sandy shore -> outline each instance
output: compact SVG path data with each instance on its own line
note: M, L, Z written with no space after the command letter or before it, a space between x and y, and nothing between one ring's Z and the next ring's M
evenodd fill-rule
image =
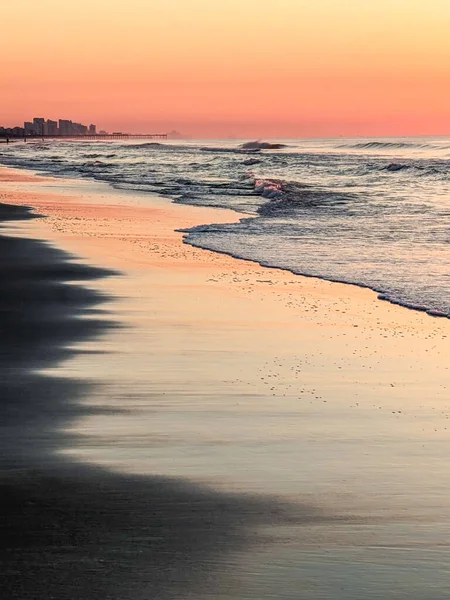
M4 493L10 499L5 579L10 598L199 598L343 598L445 599L450 595L449 565L450 475L447 466L450 402L447 350L450 322L380 302L371 291L292 275L190 247L175 230L203 223L235 221L236 213L175 205L164 199L121 193L99 184L51 179L2 168L0 172L0 202L31 207L47 218L9 221L2 233L10 257L21 256L21 284L10 290L10 299L20 298L17 324L23 324L23 315L34 315L17 339L15 326L9 326L8 347L18 347L17 355L2 351L3 391L10 407L18 397L25 410L16 411L4 427ZM17 264L3 271L2 286L6 285ZM2 314L10 325L13 300Z

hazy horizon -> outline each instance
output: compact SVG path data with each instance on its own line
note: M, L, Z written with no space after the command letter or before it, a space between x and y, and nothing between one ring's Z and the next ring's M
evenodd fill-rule
M3 126L15 126L34 116L56 117L96 123L99 129L134 132L169 131L174 129L195 138L242 137L301 138L450 135L449 74L450 54L450 5L447 0L436 0L429 6L418 0L381 0L373 6L355 0L306 2L302 0L255 1L217 0L213 5L205 0L155 0L150 4L143 0L106 0L70 2L25 0L2 7L6 24L0 40L2 57L1 106L0 121Z

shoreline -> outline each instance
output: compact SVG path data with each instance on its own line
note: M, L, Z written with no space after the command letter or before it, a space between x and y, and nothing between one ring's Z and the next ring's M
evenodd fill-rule
M163 196L152 195L146 192L140 192L116 188L107 182L87 179L74 179L43 175L28 169L0 165L0 174L4 181L18 182L26 184L39 181L48 183L50 188L57 188L58 192L70 195L70 190L75 188L75 195L78 195L79 187L86 188L87 193L94 191L103 198L102 190L111 199L119 198L118 202L125 200L128 206L145 206L146 200L156 203L158 207L170 205L174 207L180 207L183 217L190 208L193 213L203 214L211 217L213 223L233 223L242 220L241 214L229 209L221 207L200 207L188 204L178 204ZM402 303L384 296L385 292L363 284L337 280L316 275L295 272L285 267L280 267L259 262L255 259L244 258L226 251L214 250L186 241L189 235L189 229L204 224L189 218L189 225L175 228L173 233L181 234L183 242L193 248L209 253L230 258L234 261L238 261L264 269L283 273L290 277L309 279L357 290L367 291L375 296L374 301L378 300L407 310L426 314L434 318L445 317L450 319L450 315L434 314L432 310Z
M265 269L280 270L299 278L311 278L330 283L354 287L365 290L366 289L375 294L377 300L401 307L411 311L422 312L433 318L445 318L450 319L450 314L421 304L410 303L399 300L389 294L386 290L361 283L336 279L316 274L305 273L293 270L287 267L282 267L261 262L256 259L246 258L230 252L210 248L189 241L189 229L204 225L204 220L201 224L197 222L186 227L176 228L175 232L183 234L183 241L187 244L205 251L224 255L236 260L247 262ZM72 185L93 188L106 189L107 195L127 198L157 199L179 206L203 210L211 215L210 224L219 223L236 223L242 220L255 218L255 214L242 217L242 213L223 207L200 207L194 204L185 203L179 204L171 199L167 200L165 196L117 188L111 182L93 179L68 179L53 175L41 175L39 171L33 171L29 169L9 166L0 164L0 168L14 173L27 173L34 179L38 178L49 181L70 181ZM228 215L227 219L218 218L218 213L224 213ZM13 178L18 176L13 174Z
M448 550L441 545L450 520L446 491L450 480L445 468L449 415L447 351L450 323L376 300L371 290L301 276L186 245L177 229L192 226L211 216L226 221L235 213L173 204L160 198L119 192L104 185L44 178L0 168L0 201L33 206L46 219L21 221L3 230L2 235L41 239L76 256L75 265L99 265L112 274L87 286L105 299L106 319L112 314L119 327L108 328L102 336L68 344L71 356L43 371L44 376L92 384L76 403L81 412L58 432L66 441L54 450L61 461L99 477L163 481L167 491L164 502L177 498L162 540L182 524L176 514L182 501L186 503L180 514L187 518L200 493L212 498L206 510L215 515L221 502L226 504L225 514L234 522L230 539L218 516L211 529L213 537L204 537L198 569L206 569L208 551L224 543L228 550L213 563L224 571L218 581L196 587L195 598L245 597L265 598L282 591L285 595L307 580L303 598L331 597L342 598L378 598L378 593L407 588L410 598L422 598L433 584L443 600L447 593L444 564ZM417 574L398 578L399 567L417 546L440 560L417 559ZM186 598L189 582L183 580L182 593L159 579L169 598ZM122 488L114 508L125 524L124 506L131 501ZM189 532L187 549L204 525L204 509ZM172 485L193 490L181 501ZM253 541L249 548L232 540L249 535ZM110 568L124 559L119 547ZM134 570L134 582L143 591L143 581ZM102 495L92 487L91 501ZM134 520L135 536L143 524ZM144 510L140 500L132 510ZM133 538L125 546L133 550Z
M380 289L376 289L364 284L330 278L318 275L312 275L305 273L297 272L286 267L280 267L261 262L255 259L250 259L244 258L230 252L219 250L212 250L204 246L187 241L189 234L189 230L179 229L177 231L185 234L183 237L184 242L196 248L225 255L234 259L252 263L265 269L280 270L289 273L295 277L316 279L325 282L354 287L361 289L366 289L377 295L376 299L397 306L413 311L425 313L429 316L435 318L443 318L450 319L450 314L423 306L414 304L409 304L389 297L385 290Z
M0 177L7 173L6 179L13 193L12 200L23 206L32 205L32 211L45 218L33 221L33 226L44 239L50 239L68 250L84 263L83 256L89 256L89 264L94 263L123 273L113 284L125 283L129 277L127 261L131 260L130 264L133 277L148 270L155 271L163 284L185 289L187 274L193 268L197 275L193 283L202 291L215 284L222 291L228 287L237 302L249 302L248 296L259 293L263 302L270 300L268 306L283 323L301 318L296 327L298 332L302 325L313 327L330 325L346 328L346 336L357 327L410 327L425 328L427 335L445 335L450 332L450 327L445 319L430 319L427 314L378 301L372 289L324 279L293 274L285 269L261 266L254 261L232 257L228 254L202 249L183 242L181 231L210 218L222 223L240 217L233 211L179 205L160 197L112 189L105 183L91 182L40 177L22 170L13 170L8 167L0 171ZM225 272L216 279L207 277L206 273L224 268ZM111 291L110 278L99 284L106 291ZM257 318L265 318L264 310L259 309ZM118 308L121 303L120 296L113 308ZM175 303L173 310L182 308ZM241 277L244 271L248 280ZM115 256L114 247L119 248ZM324 310L320 313L320 303ZM226 275L227 271L235 276Z

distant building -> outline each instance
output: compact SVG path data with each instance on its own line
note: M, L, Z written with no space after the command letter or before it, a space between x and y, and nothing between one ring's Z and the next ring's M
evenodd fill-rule
M10 130L13 136L22 137L24 136L24 128L20 127L15 127Z
M86 135L88 130L87 126L84 125L80 123L73 123L72 126L72 133L75 135Z
M58 122L50 119L47 120L41 117L35 117L32 122L24 122L24 127L17 127L7 128L0 126L0 136L7 136L19 137L23 136L27 137L48 136L75 136L96 135L96 125L92 124L88 126L81 123L72 122L71 120L61 119Z
M24 129L25 135L34 135L34 126L32 122L25 122L24 125Z
M7 137L7 138L11 136L14 137L23 137L25 132L24 128L20 127L6 128L0 126L0 137Z
M54 136L58 135L58 123L55 121L48 119L45 125L46 132L47 133L45 134Z
M179 131L173 130L171 132L167 134L168 139L183 139L185 136L181 133Z
M63 136L73 135L73 126L72 122L73 121L60 119L59 122L59 133L62 137Z
M45 119L43 118L34 118L33 120L34 134L37 135L44 135L45 133Z
M101 135L108 135L108 132L104 130L100 130L99 133Z

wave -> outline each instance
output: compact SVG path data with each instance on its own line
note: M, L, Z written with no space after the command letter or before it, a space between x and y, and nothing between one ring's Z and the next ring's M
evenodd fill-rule
M168 150L176 150L182 148L189 148L186 146L176 145L160 143L161 142L146 142L139 144L121 144L121 147L127 149L154 149L159 150L157 149Z
M378 300L383 300L395 305L401 306L415 311L424 312L433 317L450 318L450 313L436 309L430 308L425 305L418 304L411 302L405 301L397 298L386 293L382 293L377 296Z
M301 206L307 207L320 206L329 206L351 202L357 199L356 194L342 193L328 189L310 185L296 181L291 181L274 178L259 178L255 177L254 173L250 172L246 175L249 179L253 180L254 192L258 195L268 199L270 201L261 206L258 212L267 216L271 215L276 212L279 213L284 209L287 213L290 209Z
M260 152L262 148L250 148L236 147L232 148L222 147L214 147L206 146L197 148L202 152L208 153L227 154L252 154Z
M404 164L398 163L391 163L385 167L382 169L390 172L395 172L400 171L411 168L411 165Z
M169 152L185 152L189 153L194 151L209 153L229 153L231 154L236 153L238 154L258 151L249 149L247 150L237 147L233 148L225 147L199 146L183 144L176 144L153 142L146 142L148 143L136 144L127 144L122 146L123 148L130 149L137 149L141 150L145 149L152 150L159 150Z
M122 144L121 147L128 149L138 149L159 150L171 152L189 152L196 151L208 153L229 154L243 154L256 153L265 150L279 150L288 146L281 143L275 143L256 141L251 141L235 147L219 146L205 146L189 144L178 144L155 142L148 142L137 144Z
M246 150L274 150L281 149L287 147L286 144L278 143L274 143L255 141L250 141L252 142L247 142L241 145L241 149Z
M433 308L428 306L400 299L372 285L348 279L323 275L317 273L313 273L286 266L281 266L269 260L264 260L231 250L221 248L201 238L201 234L211 235L215 233L222 234L224 230L223 224L212 224L208 225L200 225L189 228L177 229L178 232L183 233L183 242L191 246L216 252L240 260L250 261L259 265L264 268L276 269L289 272L294 275L311 278L358 287L364 289L369 289L376 293L378 299L412 310L425 313L432 317L450 319L450 312ZM240 219L240 225L253 221L253 217ZM200 239L196 236L200 235Z
M270 199L279 198L283 193L283 182L279 180L263 179L255 179L255 191L257 194Z
M438 176L441 178L446 179L449 174L449 161L443 162L434 162L433 164L401 163L391 163L380 167L380 171L385 171L393 173L408 171L420 176Z
M363 150L366 149L397 149L420 148L426 148L431 147L427 144L423 144L411 142L389 142L371 141L369 142L361 142L354 144L348 144L339 146L339 148L346 148Z
M338 209L349 217L359 200L357 195L346 192L346 193L331 190L324 188L314 187L296 182L291 182L281 181L276 187L276 182L272 182L273 187L266 185L261 194L264 198L268 198L271 201L265 203L258 208L258 213L261 217L270 218L299 218L299 211L307 210L309 214L311 210L323 212L332 209L336 211ZM259 189L254 190L258 193Z
M115 153L111 154L97 153L90 153L86 154L83 154L82 157L85 158L112 158L116 157L116 154Z
M246 166L252 166L256 164L260 164L261 162L261 160L259 159L252 158L244 160L242 164Z
M245 152L242 149L238 148L216 147L205 146L203 147L198 147L198 150L202 152L215 153L220 153L231 154L235 153L240 154Z
M100 160L94 160L96 161L87 162L82 165L78 168L91 167L108 167L113 166Z

